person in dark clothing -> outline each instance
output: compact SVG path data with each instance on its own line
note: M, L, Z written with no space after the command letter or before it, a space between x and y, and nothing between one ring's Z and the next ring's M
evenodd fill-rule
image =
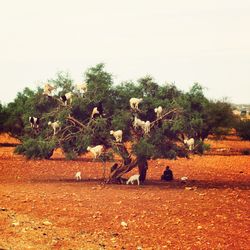
M161 175L161 180L169 181L173 180L173 173L169 166L167 166L162 176Z

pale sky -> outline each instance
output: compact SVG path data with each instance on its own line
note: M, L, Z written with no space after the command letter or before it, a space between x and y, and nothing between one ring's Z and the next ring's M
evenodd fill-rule
M152 75L159 84L174 82L179 89L187 91L195 81L207 88L205 93L208 98L217 99L228 97L229 101L236 103L250 103L250 0L244 0L122 0L4 0L0 0L0 82L1 86L0 101L4 105L14 99L18 91L22 91L26 86L34 89L55 76L58 71L68 71L77 84L83 81L83 74L86 69L101 62L106 63L106 70L114 75L115 84L127 80L135 81L139 78L148 74Z

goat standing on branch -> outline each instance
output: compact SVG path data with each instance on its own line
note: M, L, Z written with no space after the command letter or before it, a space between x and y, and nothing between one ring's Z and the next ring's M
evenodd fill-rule
M43 95L46 95L51 97L52 95L52 91L55 90L55 87L50 85L50 83L49 85L48 83L44 85L44 88Z
M87 83L83 83L79 84L76 84L75 86L76 90L77 90L82 94L86 93L88 89L87 87Z
M138 106L139 104L140 103L141 103L143 99L141 98L131 98L129 101L131 109L135 110L139 110Z
M162 112L163 111L162 106L158 106L158 107L154 109L155 112L157 116L157 119L161 118Z
M98 145L94 147L89 146L87 147L87 151L90 151L93 155L94 156L93 160L94 160L100 156L104 150L104 146L102 145Z
M50 125L53 129L53 134L55 135L57 131L57 129L61 128L60 127L60 122L58 121L53 122L53 124L50 120L48 123L49 127Z
M36 129L40 128L39 127L40 119L36 117L32 117L34 116L30 117L29 116L29 120L31 128Z
M69 92L64 95L60 96L60 100L63 101L64 105L67 106L68 101L70 106L72 102L73 93L71 92Z
M97 106L93 108L91 115L91 119L93 119L99 116L102 117L103 115L103 109L102 102L99 102Z
M110 134L114 136L116 140L116 142L122 142L123 131L121 130L114 131L112 130L111 129Z

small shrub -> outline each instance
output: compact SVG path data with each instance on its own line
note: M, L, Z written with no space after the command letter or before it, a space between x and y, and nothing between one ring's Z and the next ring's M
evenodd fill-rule
M210 144L207 144L200 140L200 141L197 142L195 146L195 151L199 154L203 154L205 151L209 151L210 149Z
M250 140L250 120L241 120L241 122L240 120L236 126L236 130L239 137L244 140Z
M229 128L217 127L219 128L214 129L214 132L213 132L215 136L216 139L219 140L223 139L225 136L230 134L231 129Z
M250 149L242 149L241 152L242 155L250 155Z
M64 152L65 154L66 159L69 160L73 160L77 158L77 154L73 151L67 151L69 152Z
M48 159L52 156L55 146L55 142L53 141L47 142L47 141L32 139L34 138L31 138L24 141L23 144L17 146L15 149L14 153L23 155L28 159L37 159L35 158L42 159Z

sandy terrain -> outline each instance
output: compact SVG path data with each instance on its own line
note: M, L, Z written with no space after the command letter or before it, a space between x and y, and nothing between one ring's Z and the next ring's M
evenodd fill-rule
M103 166L97 162L92 162L88 156L83 156L74 161L66 161L58 150L50 160L27 160L21 156L13 155L13 147L0 147L0 249L16 250L33 249L162 249L250 249L250 241L249 237L250 225L249 211L250 205L250 157L234 153L244 148L250 148L250 142L240 142L235 136L223 141L208 141L216 155L210 154L203 156L191 156L191 159L165 160L150 161L147 182L143 185L104 185L102 181L103 173ZM169 183L160 181L160 177L166 165L170 166L174 173L175 180ZM77 182L74 178L74 174L78 171L82 171L82 180ZM189 178L186 183L181 183L180 179L183 175ZM112 163L106 163L107 172ZM136 173L136 169L128 175ZM234 154L228 153L233 149ZM219 150L224 147L228 150Z

